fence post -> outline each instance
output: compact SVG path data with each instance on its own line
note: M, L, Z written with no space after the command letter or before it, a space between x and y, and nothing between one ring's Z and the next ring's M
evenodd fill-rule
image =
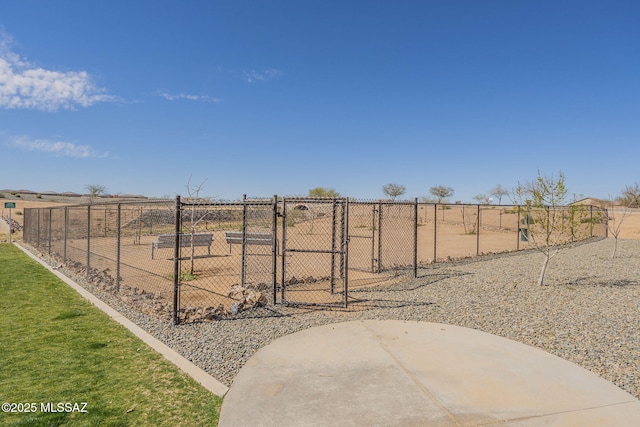
M286 199L284 196L282 199L282 226L281 263L281 302L285 304L286 298L286 258L286 253L287 223L287 204Z
M242 225L242 239L241 262L241 286L244 287L245 285L246 263L246 236L247 220L247 216L246 193L243 197Z
M593 220L593 205L590 205L590 222L589 220L590 226L590 236L592 239L593 235L593 231L594 227Z
M87 278L89 277L90 273L90 251L91 219L91 205L90 203L87 207L87 244L86 267L86 274Z
M64 207L64 215L63 236L63 262L66 262L67 258L67 251L68 229L68 207Z
M383 211L383 206L381 200L378 203L378 240L377 267L376 272L379 273L382 271L382 228L383 214L382 209Z
M434 239L433 256L433 262L436 263L437 261L437 204L434 203L434 234L433 241Z
M516 240L516 250L517 252L520 248L520 232L521 234L520 225L520 205L517 205L517 218L516 235L517 239Z
M47 210L49 211L48 224L48 255L51 255L52 239L52 207ZM10 223L10 227L12 226Z
M40 248L40 220L42 208L39 208L36 210L37 214L37 228L36 243L36 247Z
M377 263L375 247L376 239L375 240L376 232L376 205L374 202L372 206L371 221L371 272L374 273L376 272L376 261Z
M273 198L272 211L272 233L273 237L272 248L272 301L274 305L276 304L277 294L277 267L278 247L277 226L278 214L277 210L278 204L278 196L274 194Z
M119 293L120 289L120 273L121 251L121 203L117 203L116 222L116 281L116 293Z
M416 197L414 200L414 224L413 257L413 277L415 278L417 277L418 261L418 200Z
M335 266L336 244L336 214L337 202L335 196L332 199L332 239L331 258L330 291L332 295L335 293Z
M178 311L179 309L179 286L180 264L180 246L181 224L181 200L180 195L176 196L175 209L175 235L174 258L174 281L173 304L172 318L174 326L179 323Z
M349 198L347 197L344 201L344 206L342 210L342 240L341 238L343 256L344 282L344 299L343 304L346 309L348 305L348 281L349 273L348 266L349 244Z
M480 227L481 223L480 218L481 213L480 204L478 204L477 207L476 229L476 244L477 254L475 255L479 256L480 254Z
M342 205L341 227L340 229L342 234L340 244L340 259L339 263L340 271L340 278L348 281L348 277L349 273L346 267L345 252L346 251L342 249L344 244L348 244L350 231L348 221L345 224L345 219L349 220L348 219L348 215L349 215L346 204L346 199L342 201L341 207Z

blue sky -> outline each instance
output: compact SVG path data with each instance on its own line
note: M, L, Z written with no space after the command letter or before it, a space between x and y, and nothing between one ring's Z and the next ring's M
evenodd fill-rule
M201 195L226 199L278 195L305 195L311 187L330 187L347 196L368 199L382 198L382 185L394 182L406 186L406 198L426 196L433 185L448 185L456 190L452 200L470 201L498 184L508 188L542 175L565 173L570 192L602 198L618 195L625 186L640 181L640 4L636 1L545 0L301 1L73 1L0 0L0 188L83 192L88 184L104 185L110 194L134 193L154 197L185 195L187 182L204 184Z

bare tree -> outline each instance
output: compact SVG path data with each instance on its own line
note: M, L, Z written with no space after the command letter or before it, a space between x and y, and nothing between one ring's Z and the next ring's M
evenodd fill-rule
M580 237L581 226L587 216L586 209L581 205L571 205L568 210L565 206L568 193L565 184L565 175L561 172L557 178L542 176L539 171L537 178L534 182L519 185L514 191L513 198L516 204L520 206L525 216L525 223L528 223L528 236L530 244L545 255L537 285L543 285L547 268L551 259L561 251L564 245ZM570 232L565 232L568 226Z
M190 223L190 232L189 232L191 240L190 251L190 275L193 276L195 271L195 247L194 243L197 226L202 220L206 218L208 211L202 214L198 217L196 214L196 205L201 201L200 194L204 186L206 179L199 184L195 185L191 185L191 176L190 176L187 183L186 188L191 206Z
M489 194L495 197L498 201L498 206L499 204L500 206L502 197L505 196L509 195L509 191L505 188L499 184L491 190Z
M86 185L85 188L89 195L90 201L90 203L93 203L94 199L100 196L101 195L105 194L106 190L106 186L97 184L93 184L91 185Z
M393 200L394 202L397 197L402 195L405 194L406 190L405 186L399 184L391 183L390 183L383 186L383 190L384 194L388 196Z
M626 186L622 193L623 202L626 207L633 208L640 208L640 186L637 182L630 186Z
M453 188L440 185L439 186L435 186L430 188L430 193L438 199L437 203L440 204L446 199L449 197L453 196L454 192Z
M610 197L605 210L607 228L609 233L614 237L614 245L610 259L613 259L617 252L619 234L620 236L621 226L626 216L630 212L627 206L618 207L616 206L613 199ZM622 200L627 200L623 196Z
M478 221L478 212L477 208L473 208L467 207L465 210L465 205L462 205L461 214L462 212L462 221L464 232L464 234L476 234L478 230L477 231ZM470 224L468 229L467 224Z

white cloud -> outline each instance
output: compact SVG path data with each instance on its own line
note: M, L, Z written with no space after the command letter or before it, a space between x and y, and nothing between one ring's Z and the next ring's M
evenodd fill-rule
M267 70L258 71L254 70L248 71L243 70L243 74L246 81L250 83L269 80L282 75L280 71L276 69L265 69Z
M196 95L190 94L180 93L176 95L170 93L164 90L159 90L156 94L166 99L171 101L184 99L185 100L195 101L212 102L218 102L221 101L217 98L213 98L206 95Z
M31 151L36 151L50 153L66 157L82 158L109 157L109 152L98 153L88 145L79 145L67 142L57 141L52 141L40 139L32 139L22 136L18 137L14 137L10 145Z
M0 31L0 108L9 109L30 109L48 111L55 111L59 109L73 109L77 106L87 107L98 102L112 101L116 99L112 96L105 94L103 89L96 87L93 83L88 73L84 71L59 72L37 67L24 60L10 49L12 42L11 37Z

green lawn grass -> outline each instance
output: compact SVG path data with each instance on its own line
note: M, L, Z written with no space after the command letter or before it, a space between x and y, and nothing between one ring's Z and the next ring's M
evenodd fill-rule
M209 392L104 313L86 301L59 279L12 245L0 243L0 403L35 404L36 413L14 413L0 412L0 426L216 426L222 399ZM58 403L79 403L78 410L86 401L86 412L43 412L41 404L51 403L55 409Z

